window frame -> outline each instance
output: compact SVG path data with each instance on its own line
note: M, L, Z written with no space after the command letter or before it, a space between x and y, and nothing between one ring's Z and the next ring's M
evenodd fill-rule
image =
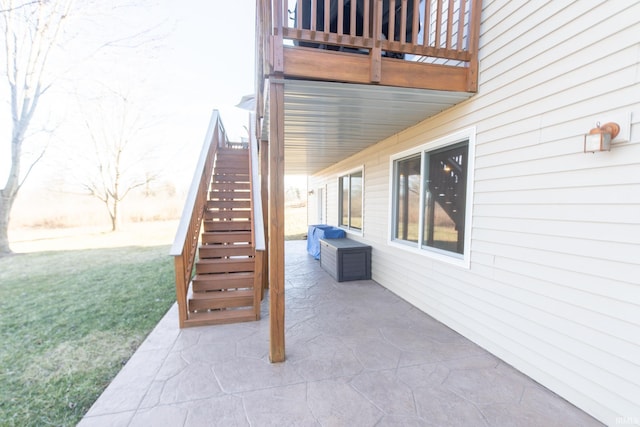
M364 234L364 217L365 211L364 206L365 184L365 177L364 164L344 172L337 175L337 196L338 200L337 213L338 219L337 221L338 227L344 229L346 232L361 236ZM351 196L352 192L351 187L351 175L355 174L360 172L362 181L361 200L361 215L362 227L359 228L351 226ZM343 212L343 193L342 178L349 177L349 196L348 217L348 224L342 224Z
M428 142L404 151L391 155L389 159L389 202L388 245L436 260L445 262L470 269L470 254L474 179L474 169L476 134L476 127L471 127ZM425 154L457 145L468 140L467 157L466 192L464 230L464 249L462 254L429 246L423 244L424 229L425 195L424 186L426 169ZM420 155L420 182L418 238L417 243L394 238L397 224L396 165L398 161L409 158L416 155Z

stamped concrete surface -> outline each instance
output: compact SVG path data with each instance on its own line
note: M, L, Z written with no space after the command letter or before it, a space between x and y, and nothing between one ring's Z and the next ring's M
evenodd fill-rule
M306 241L288 241L286 247L286 362L272 365L268 357L269 332L268 301L264 300L262 320L257 322L179 329L176 306L172 307L146 340L84 417L79 426L462 426L601 426L599 422L505 363L372 281L335 282L306 251Z

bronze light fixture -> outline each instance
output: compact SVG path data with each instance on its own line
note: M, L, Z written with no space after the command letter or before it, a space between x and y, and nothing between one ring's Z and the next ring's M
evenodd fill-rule
M611 122L606 123L601 126L598 121L595 128L591 129L589 133L584 136L584 152L610 151L611 147L611 141L620 133L620 127L617 123Z

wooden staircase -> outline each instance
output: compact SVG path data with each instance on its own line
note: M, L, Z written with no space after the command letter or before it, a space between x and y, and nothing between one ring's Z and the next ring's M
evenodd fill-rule
M188 296L188 312L185 326L193 326L258 320L260 316L260 302L262 298L261 278L256 269L251 198L250 153L249 149L233 148L218 148L210 189L206 203L198 252L198 259L195 264L195 275L192 280Z

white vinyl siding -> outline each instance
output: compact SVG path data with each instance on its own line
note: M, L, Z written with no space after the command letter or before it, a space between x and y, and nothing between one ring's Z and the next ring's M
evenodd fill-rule
M362 164L367 169L363 240L372 245L372 278L610 426L620 419L640 423L640 21L640 3L621 1L537 2L484 0L480 41L479 92L474 97L386 140L311 178L315 182L333 182L333 194L328 200L336 200L335 175ZM473 206L470 249L470 265L468 269L400 250L388 244L391 159L394 155L475 125L476 129ZM625 140L614 142L611 152L583 153L583 137L599 121L624 123ZM337 215L336 207L329 206L329 215Z

